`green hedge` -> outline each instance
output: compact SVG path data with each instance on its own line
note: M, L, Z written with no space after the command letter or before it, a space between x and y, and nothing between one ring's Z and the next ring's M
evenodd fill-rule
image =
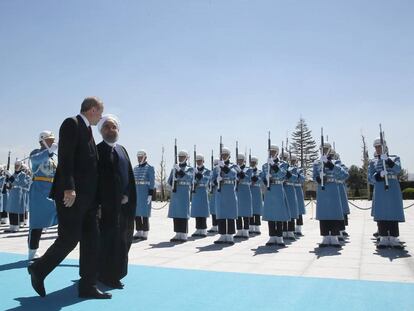
M414 188L406 188L402 191L403 199L414 199Z

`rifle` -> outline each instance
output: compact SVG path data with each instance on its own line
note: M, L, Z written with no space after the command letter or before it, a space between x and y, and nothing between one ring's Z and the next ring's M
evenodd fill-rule
M178 164L177 153L177 139L175 139L174 152L174 163L173 178L173 185L172 191L175 192L176 192L177 188L176 169L176 165Z
M322 159L321 161L321 168L320 173L321 185L321 189L324 190L325 190L324 179L324 163ZM324 143L323 126L321 129L321 154L323 157L324 153Z
M382 150L382 155L385 154L386 154L386 148L384 140L384 131L383 133L381 124L379 124L380 132L380 139ZM382 160L383 168L385 172L385 177L384 175L385 182L384 186L386 192L389 188L389 183L388 176L386 168L386 164L385 160Z
M267 184L267 190L269 191L271 190L270 183L270 163L268 163L266 178ZM271 145L271 135L269 130L268 135L268 146L269 160L271 157L271 149L270 151Z
M239 153L238 146L238 141L236 141L236 164L238 168L240 168L238 164ZM236 185L236 191L238 191L239 180L237 178Z
M282 155L281 153L282 157L282 160L284 160L284 143L282 139Z
M249 165L250 167L251 159L251 147L249 150L249 159L248 157L249 161Z
M11 151L9 151L8 154L7 167L6 168L9 172L10 168L10 165Z
M214 152L212 149L211 154L211 172L210 174L213 174L214 164ZM210 178L209 189L210 193L214 192L213 191L213 186ZM211 176L213 175L209 175Z
M221 162L223 160L222 153L223 144L222 143L222 136L220 136L219 153L219 157ZM221 182L222 181L218 182L217 189L218 192L221 192ZM222 166L218 165L218 176L222 177L221 176L221 167Z
M195 178L196 180L195 176L197 168L196 157L196 145L194 145L194 152L193 154L194 158L194 162L193 160L194 164L193 174L192 187L192 192L195 193L195 187L196 183Z

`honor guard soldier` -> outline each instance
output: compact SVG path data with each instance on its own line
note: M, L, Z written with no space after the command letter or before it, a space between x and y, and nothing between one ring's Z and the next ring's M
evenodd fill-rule
M324 247L328 246L341 247L338 238L340 233L339 232L344 220L343 213L337 181L343 173L343 168L339 165L335 165L332 152L331 151L331 145L328 143L324 143L322 149L321 147L322 153L320 160L316 160L313 165L313 180L317 182L317 194L316 215L316 219L320 221L320 233L323 239L319 246Z
M350 214L350 210L348 200L347 192L346 181L349 177L348 167L344 164L342 162L339 154L335 152L334 158L335 160L335 165L340 165L343 169L343 178L337 180L341 201L343 211L344 215L344 221L340 231L340 239L344 239L344 238L349 236L350 235L346 232L346 228L348 225L348 215Z
M295 233L295 222L299 217L299 213L298 204L295 187L295 184L298 178L297 173L297 167L289 164L287 169L285 181L284 188L289 209L291 218L287 223L284 223L284 229L285 237L290 240L296 240ZM290 160L288 157L286 161Z
M191 217L195 218L196 224L196 230L192 236L195 237L207 237L207 219L210 215L208 193L208 188L210 179L211 171L204 166L204 156L200 154L196 154L196 167L194 173L191 207Z
M57 161L56 156L57 146L54 135L51 131L42 131L39 136L40 149L33 150L30 154L30 160L33 173L33 181L30 188L29 211L30 215L29 224L28 249L28 259L31 260L38 258L37 251L39 247L39 243L43 229L56 225L58 223L55 203L48 198L52 185L57 165Z
M374 140L373 145L375 149L375 158L369 162L368 176L370 183L374 185L372 204L372 214L378 226L379 240L377 244L377 248L382 248L391 247L399 249L403 248L399 240L399 222L405 222L403 204L401 191L397 175L401 170L401 166L400 157L395 155L389 156L385 140L378 138Z
M268 222L270 240L265 244L268 246L278 245L279 246L285 246L283 238L283 222L289 221L291 218L289 209L287 205L286 197L283 185L287 170L287 163L279 160L278 156L279 148L275 145L270 145L268 161L262 167L262 179L267 189L264 196L263 221L264 220Z
M255 155L250 158L250 167L246 173L249 177L251 181L250 190L251 188L252 206L252 211L253 215L250 220L250 224L249 231L252 234L260 235L261 233L260 229L261 223L261 216L263 212L263 199L261 185L262 187L262 172L258 168L258 159Z
M10 190L6 210L9 214L9 219L10 225L9 229L6 229L5 232L13 233L19 231L19 220L24 220L24 200L23 189L28 188L30 182L25 174L22 169L22 161L16 161L14 174L12 176L7 170L6 173L9 178L9 182L8 180Z
M230 157L231 153L229 148L223 147L221 151L221 159L213 174L213 180L217 186L216 199L216 212L219 232L220 236L218 240L214 241L215 244L234 244L234 240L233 236L235 233L235 221L238 217L237 210L237 199L235 189L237 178L237 172L235 168L235 165L230 162Z
M134 239L139 240L147 240L150 226L149 223L149 219L151 216L151 209L152 199L155 193L155 172L154 167L147 163L147 154L145 150L138 150L137 155L138 165L133 168L134 175L136 188L137 198L136 212L135 216L136 234L134 235Z
M0 165L0 216L1 214L0 224L7 224L7 215L6 208L8 195L7 180L8 178L6 174L6 166L4 165Z
M294 154L291 157L291 166L296 167L296 180L294 184L297 199L299 216L296 221L295 231L295 235L298 236L303 236L302 232L303 220L303 215L306 214L305 206L304 202L303 185L305 181L305 178L304 174L303 169L298 167L297 164L297 158Z
M210 212L212 219L212 226L208 231L208 233L217 233L218 231L218 226L216 214L216 197L217 187L214 183L213 179L212 178L213 173L219 163L219 159L214 159L210 178L209 183L210 187L209 206Z
M169 185L172 187L171 198L169 208L168 217L173 219L175 236L169 241L174 242L183 242L187 241L188 235L188 220L190 216L190 195L193 177L193 168L187 165L188 155L188 151L183 150L178 153L178 164L176 164L170 174L168 181Z
M250 219L253 215L252 206L252 198L250 186L251 184L251 180L250 175L247 174L248 170L246 166L246 160L244 154L237 154L237 166L235 167L237 171L237 188L236 186L237 194L236 192L238 205L237 207L238 213L238 217L236 222L237 228L237 232L234 238L249 239L249 233Z

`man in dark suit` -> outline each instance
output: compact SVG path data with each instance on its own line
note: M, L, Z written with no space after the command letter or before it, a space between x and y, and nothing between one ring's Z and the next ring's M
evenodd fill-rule
M133 238L136 198L135 181L132 168L129 157L125 148L117 143L119 132L119 121L114 115L108 115L103 117L98 126L104 140L97 145L99 158L98 165L99 180L98 193L98 199L101 209L101 213L100 226L101 232L98 280L109 287L121 289L125 286L120 280L127 275L128 259L128 254Z
M82 102L80 114L75 117L67 118L62 124L59 131L58 164L50 195L56 204L58 220L58 236L54 243L41 258L28 267L32 285L36 292L41 296L45 297L44 279L80 242L80 280L78 286L79 297L86 298L108 299L112 296L108 293L103 293L96 288L98 253L98 241L97 204L96 200L98 183L98 174L97 170L98 156L96 147L92 132L91 125L96 125L102 117L103 109L103 102L95 97L88 97Z

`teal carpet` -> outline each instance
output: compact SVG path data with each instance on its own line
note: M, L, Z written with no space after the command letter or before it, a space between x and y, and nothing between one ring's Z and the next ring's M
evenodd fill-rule
M362 310L407 310L414 311L414 284L383 282L356 281L348 280L274 276L175 269L130 265L128 276L123 280L126 286L124 290L112 290L113 298L105 301L91 300L84 300L77 298L78 261L66 260L46 279L45 286L48 295L44 298L38 297L31 287L25 256L5 253L0 253L0 310L41 310L45 311L66 310L110 311L127 310L146 310L179 311L194 310L198 311L209 310L238 310L242 311L261 310L283 311L296 310L347 310L351 311Z

